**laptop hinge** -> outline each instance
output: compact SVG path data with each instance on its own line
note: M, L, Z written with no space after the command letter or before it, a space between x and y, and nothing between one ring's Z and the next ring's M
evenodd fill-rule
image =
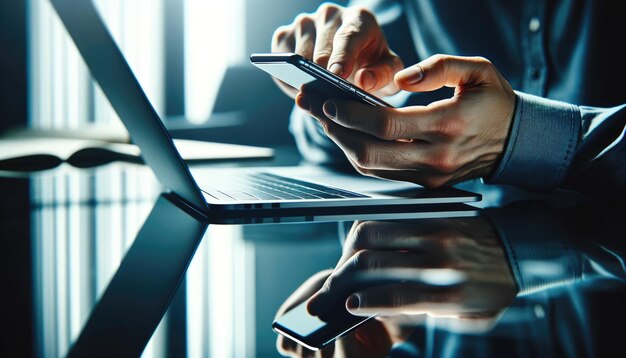
M161 195L167 199L182 210L196 219L200 221L208 221L208 217L205 212L199 210L193 205L183 198L173 192L166 192Z

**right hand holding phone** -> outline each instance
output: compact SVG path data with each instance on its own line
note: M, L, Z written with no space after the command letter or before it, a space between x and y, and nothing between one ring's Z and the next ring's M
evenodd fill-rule
M392 344L389 331L395 331L389 327L392 325L373 320L370 320L345 336L340 338L331 345L317 352L310 350L287 338L282 335L278 335L276 345L279 352L284 356L308 358L319 357L387 357L387 354ZM300 286L281 306L276 314L277 318L281 316L299 304L305 301L321 288L325 281L332 272L332 270L324 270L312 276Z
M471 218L442 219L390 222L356 222L349 233L342 256L333 272L326 280L322 288L308 301L308 312L323 318L328 309L338 304L344 304L353 315L366 315L377 314L381 317L430 315L452 317L463 320L471 319L463 329L472 329L480 331L491 326L499 315L511 304L517 293L517 288L501 243L487 220L481 217Z
M290 25L282 26L275 31L272 41L272 52L293 52L315 62L321 66L377 96L387 96L399 92L393 76L404 67L402 61L389 47L381 29L372 13L362 7L343 7L327 3L322 5L313 13L299 15ZM299 91L277 80L280 89L294 99Z

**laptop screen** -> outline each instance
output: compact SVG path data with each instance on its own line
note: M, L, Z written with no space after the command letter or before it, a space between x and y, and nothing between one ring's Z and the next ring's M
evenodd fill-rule
M161 183L192 205L202 210L206 209L206 203L190 173L187 166L177 151L169 134L145 94L119 48L110 34L91 0L51 0L52 4L88 67L92 76L98 84L127 129L133 142L140 147L144 161L150 166Z

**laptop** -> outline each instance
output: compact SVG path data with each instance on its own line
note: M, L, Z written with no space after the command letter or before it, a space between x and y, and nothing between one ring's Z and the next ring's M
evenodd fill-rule
M278 168L239 168L222 170L201 168L190 169L177 151L172 139L145 94L93 4L91 0L51 0L52 4L78 49L90 71L127 129L133 142L140 147L144 161L151 167L160 183L183 203L204 215L224 215L254 211L257 217L261 211L275 216L277 211L304 209L311 214L324 212L324 210L342 208L354 210L365 207L393 212L403 205L418 205L423 208L433 205L450 205L481 200L481 195L453 188L431 190L411 184L337 173L319 168L288 167Z

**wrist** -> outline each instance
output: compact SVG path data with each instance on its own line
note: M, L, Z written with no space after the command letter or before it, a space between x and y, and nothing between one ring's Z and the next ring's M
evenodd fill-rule
M535 190L551 190L557 188L562 182L567 172L579 141L581 122L581 114L577 106L561 102L516 92L517 98L515 111L509 132L509 136L502 156L496 168L490 176L484 179L487 183L508 184Z

